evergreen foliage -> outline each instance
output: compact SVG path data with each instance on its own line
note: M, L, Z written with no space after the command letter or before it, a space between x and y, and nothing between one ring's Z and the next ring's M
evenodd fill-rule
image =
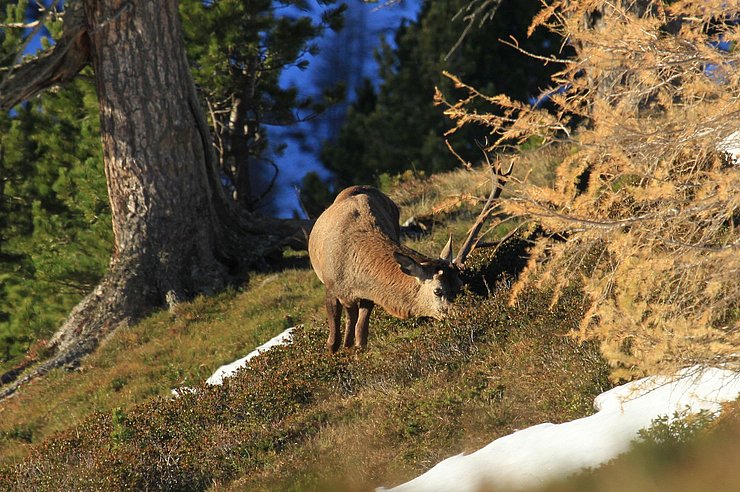
M24 354L34 342L50 336L76 302L95 285L104 272L111 252L110 216L101 154L95 92L86 78L80 78L73 83L21 105L9 114L0 114L0 363L5 363ZM2 29L0 54L4 66L17 62L18 51L25 42L20 29ZM6 2L5 23L23 23L38 16L38 10L29 8L28 1ZM59 21L49 20L41 32L52 36L58 34L61 27Z
M0 360L6 361L24 353L33 341L49 337L77 301L95 285L104 272L111 253L110 213L108 204L99 138L96 96L90 84L81 79L60 90L17 108L14 115L0 115L0 175L2 179L0 238Z
M306 1L286 0L275 2L271 0L248 1L240 0L224 0L216 2L204 2L200 0L184 0L180 4L187 47L195 81L208 111L215 147L223 176L231 188L233 197L244 207L251 210L257 208L270 186L270 174L280 172L269 159L270 155L279 154L285 144L270 145L264 125L288 126L297 122L296 108L312 114L322 113L326 105L342 95L328 88L322 100L314 100L298 87L282 88L278 82L283 69L291 67L306 68L309 62L307 56L319 53L315 40L327 29L341 29L346 5L333 6L334 0L322 0L320 20L316 21L309 13L310 7Z
M111 220L99 134L98 105L88 72L73 82L41 95L0 116L0 365L11 366L36 342L49 338L72 308L103 276L112 252ZM341 28L343 7L332 7L333 1L320 1L324 12L319 23L307 15L283 15L280 10L288 6L307 8L304 1L285 2L228 0L213 2L182 0L180 7L193 74L212 117L210 121L225 178L235 191L247 189L250 193L235 196L242 206L252 209L256 202L249 179L254 171L247 165L269 151L263 124L291 124L291 110L300 107L321 111L320 103L301 97L300 88L281 89L277 81L283 68L307 63L303 55L316 50L311 42L327 28ZM28 41L27 36L35 31L8 27L0 28L0 67L11 67ZM34 2L0 0L0 21L7 26L23 24L42 15ZM46 17L39 32L46 47L61 34L61 21L54 15ZM229 118L239 116L232 125ZM0 85L5 72L0 71Z
M377 54L382 82L377 94L371 83L363 86L349 111L345 125L336 139L327 143L322 152L322 161L335 175L338 188L353 184L377 183L379 176L384 173L394 175L410 169L430 173L450 169L458 164L443 142L449 123L434 102L435 86L450 97L458 93L451 82L442 75L444 70L459 74L476 86L488 92L502 92L521 102L538 96L556 68L539 60L524 58L514 49L498 40L515 38L523 48L544 55L557 52L562 40L555 34L542 29L527 37L526 28L540 7L539 0L503 0L491 20L475 25L455 51L446 59L447 54L461 36L465 25L461 16L454 16L469 5L470 0L423 1L417 20L401 27L395 37L395 50L386 42ZM470 127L450 137L450 142L465 159L477 159L479 154L473 140L485 134L481 129Z
M697 414L688 414L684 412L675 412L672 417L662 416L654 419L649 428L638 431L638 437L632 445L640 452L651 455L653 459L663 462L669 462L685 448L685 444L702 436L718 416L706 411L702 411Z

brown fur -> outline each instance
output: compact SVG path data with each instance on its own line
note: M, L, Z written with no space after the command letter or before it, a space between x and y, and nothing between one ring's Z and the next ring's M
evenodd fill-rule
M345 348L352 345L365 346L367 338L369 316L374 304L378 304L390 314L403 319L414 316L428 316L440 319L444 317L450 302L460 285L456 269L446 261L428 258L400 244L399 211L394 202L377 189L367 186L353 186L342 191L331 206L317 219L309 238L309 255L315 272L326 288L326 304L330 327L328 346L332 352L339 349L339 336L340 304L347 313L344 341ZM412 267L424 271L420 278L404 272L397 258L398 254L405 255ZM436 296L432 293L435 287L444 292L443 296Z

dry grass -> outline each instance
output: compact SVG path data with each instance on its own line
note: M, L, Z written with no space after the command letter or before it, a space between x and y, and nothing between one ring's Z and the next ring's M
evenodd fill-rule
M456 171L425 177L405 176L388 194L402 208L401 223L412 217L430 225L429 234L409 241L411 246L428 255L436 256L452 233L453 243L459 247L467 236L470 228L491 190L492 179L488 165L467 163L467 167L461 165ZM523 184L541 186L553 186L555 178L555 170L561 161L573 151L566 146L524 144L516 155L512 177L504 188L502 197L513 197L522 189ZM484 243L499 240L515 229L526 225L523 221L496 207L478 237ZM494 156L508 162L513 156Z

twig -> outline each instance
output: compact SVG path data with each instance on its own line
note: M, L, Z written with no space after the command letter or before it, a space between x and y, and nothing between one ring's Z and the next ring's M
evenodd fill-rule
M544 61L547 63L552 62L566 64L576 64L577 62L573 60L558 58L552 56L546 57L548 56L537 55L521 48L518 44L518 42L515 38L511 37L513 42L502 39L497 40L505 45L509 46L513 48L523 54L529 57L540 60Z
M266 162L272 166L274 170L274 173L272 177L270 182L264 191L256 198L252 202L253 206L256 206L264 197L268 195L274 186L276 181L279 174L279 168L275 162L269 159L263 158Z
M482 0L482 3L470 14L466 15L463 19L469 22L453 46L445 56L443 61L447 61L452 54L457 50L469 33L478 17L483 14L478 27L481 27L486 20L490 20L494 16L500 5L502 0ZM477 0L471 0L468 4L460 9L452 18L453 22L465 11L470 11L472 7ZM484 11L489 8L488 12Z
M447 139L445 139L445 143L447 147L450 151L467 170L472 170L472 164L469 162L463 159L454 149Z
M0 28L7 29L30 29L35 27L41 23L37 20L29 23L0 23Z

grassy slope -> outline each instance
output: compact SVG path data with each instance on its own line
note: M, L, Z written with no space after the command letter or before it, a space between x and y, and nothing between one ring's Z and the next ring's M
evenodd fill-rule
M87 418L83 424L34 447L31 459L16 467L13 486L110 487L201 488L217 483L221 487L262 490L323 488L328 482L345 488L392 482L411 477L455 450L474 449L492 438L544 420L563 421L589 413L592 397L605 388L607 372L592 347L580 347L562 335L577 322L581 300L575 295L553 311L547 311L547 296L533 293L514 308L505 308L506 291L483 297L469 293L460 316L443 323L416 321L399 322L382 315L374 317L370 351L329 356L323 353L324 322L309 321L297 335L295 344L254 360L253 367L221 388L208 389L177 399L145 398L126 384L117 392L111 386L115 377L130 377L146 370L146 361L163 361L144 378L157 381L149 387L162 394L183 375L195 378L198 368L191 354L221 346L218 330L206 326L229 324L244 313L223 310L230 302L239 306L252 291L213 303L200 300L182 310L186 323L163 314L113 338L82 373L60 374L28 390L12 404L30 407L31 392L40 387L92 387L81 392L100 413ZM191 364L170 362L181 346ZM51 414L67 414L66 406L59 406ZM38 409L49 408L36 397ZM187 349L192 339L200 349ZM83 412L84 404L78 404L77 416Z
M580 292L570 288L553 309L547 292L528 291L514 307L506 307L508 279L521 263L522 244L515 241L492 257L489 253L477 255L471 263L469 292L461 299L459 314L444 322L425 320L397 321L377 310L372 317L369 350L330 356L324 353L326 325L321 309L323 291L301 255L292 259L298 267L277 273L255 275L244 292L229 292L183 305L173 314L162 312L133 327L115 333L78 371L58 372L23 389L16 397L0 404L0 489L131 488L241 490L365 490L369 486L392 484L413 477L454 452L471 451L513 430L545 421L561 422L589 414L593 397L608 387L607 369L594 347L578 345L565 334L577 325L583 310ZM200 388L196 394L170 399L169 389L183 385L197 386L218 366L239 357L288 326L302 322L293 346L280 348L253 360L252 367L218 388ZM396 199L408 206L405 216L423 212L452 189L435 178L426 183L400 188ZM449 226L459 236L470 217L460 212L458 221L436 228L434 236L415 243L417 248L431 254ZM474 188L480 180L461 179L459 174L451 177Z
M169 397L171 388L200 384L221 364L232 361L297 321L316 317L323 300L319 282L303 263L304 267L276 273L256 275L245 292L230 291L211 298L201 298L179 307L176 313L160 312L136 326L120 330L106 341L96 353L84 360L82 366L71 372L57 370L25 387L14 397L0 403L0 458L5 462L14 462L26 455L30 447L52 433L78 424L94 412L109 414L117 407L127 408L155 397Z

